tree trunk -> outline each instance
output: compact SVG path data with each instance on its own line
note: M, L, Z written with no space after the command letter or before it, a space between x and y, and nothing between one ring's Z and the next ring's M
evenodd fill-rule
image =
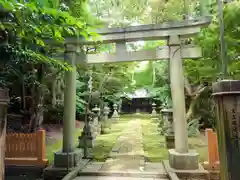
M32 108L32 114L30 122L29 130L30 132L34 132L36 129L40 127L43 121L43 105L44 101L43 88L42 90L41 86L43 83L43 75L44 77L43 65L40 65L40 68L38 68L37 77L38 80L41 85L38 87L33 88L35 91L32 92L32 99L33 103Z
M198 100L200 96L207 88L206 86L201 88L200 88L195 91L195 92L190 95L189 95L191 99L190 105L187 112L186 117L187 121L189 121L194 112L193 113L194 108L197 103Z
M56 105L56 101L57 103L56 98L56 91L57 81L55 77L54 78L52 84L52 106L55 107Z
M191 117L193 113L194 108L197 102L197 98L191 98L190 106L189 106L186 116L186 117L187 120L188 122Z

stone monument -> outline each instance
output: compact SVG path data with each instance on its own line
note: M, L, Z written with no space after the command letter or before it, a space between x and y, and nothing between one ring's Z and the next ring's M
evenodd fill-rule
M240 176L240 172L239 168L240 162L240 107L240 80L223 80L213 84L213 96L215 101L216 109L215 107L217 118L217 122L216 120L217 128L218 144L220 164L220 174L221 180L238 180Z

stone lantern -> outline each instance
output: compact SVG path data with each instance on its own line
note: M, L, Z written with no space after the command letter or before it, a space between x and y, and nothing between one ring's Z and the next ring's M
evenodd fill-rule
M164 125L165 135L165 139L166 147L169 149L174 149L175 147L175 143L174 145L175 141L174 135L173 120L173 110L171 109L163 109L162 111L161 109L162 118L163 116Z
M114 104L113 106L114 112L113 110L113 114L111 118L113 119L111 120L119 120L119 115L117 110L118 108L117 104Z
M107 129L108 129L110 125L109 124L108 118L109 112L109 107L106 105L105 104L103 111L103 117L101 130L101 134L104 134Z
M151 116L152 120L158 121L156 120L158 120L158 116L156 110L156 105L153 101L152 106L152 111Z
M9 94L8 89L0 89L0 175L1 179L5 179L4 171L5 167L4 158L5 160L5 145L6 133L7 115L7 110L9 99Z
M92 133L91 128L90 121L92 120L91 113L88 112L88 118L87 122L84 126L81 136L78 137L79 141L78 149L79 148L85 149L84 150L84 158L89 158L91 155L91 150L94 146L95 142L95 140Z
M95 139L97 135L100 134L101 130L101 125L99 120L100 118L99 119L100 113L100 107L99 109L97 105L94 105L96 106L92 109L93 115L92 130L93 130L92 132Z

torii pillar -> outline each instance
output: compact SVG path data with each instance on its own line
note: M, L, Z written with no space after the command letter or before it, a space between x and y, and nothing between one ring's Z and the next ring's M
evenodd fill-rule
M63 141L62 150L59 151L54 154L54 166L58 168L72 168L76 166L77 166L78 161L82 158L83 154L82 150L76 148L75 146L76 140L75 138L76 124L76 73L77 75L76 68L76 64L78 56L77 55L78 46L75 44L71 44L69 43L65 45L65 52L64 57L66 62L71 65L71 70L65 72L65 76L64 99L64 104L63 127Z
M171 89L172 98L173 106L174 132L175 130L175 149L169 149L169 163L172 168L176 169L193 170L198 169L198 154L196 151L188 149L188 127L186 117L185 99L184 88L184 78L183 65L183 61L181 53L181 43L179 35L174 35L169 37L168 45L170 49L169 54L170 75Z

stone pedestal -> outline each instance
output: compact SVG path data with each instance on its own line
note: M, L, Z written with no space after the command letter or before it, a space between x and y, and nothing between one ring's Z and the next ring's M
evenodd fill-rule
M114 112L113 110L113 114L111 118L113 120L119 120L119 118L120 118L118 113L117 110L117 104L114 104L113 106Z
M240 176L240 172L239 168L240 164L240 143L239 145L240 139L240 80L223 80L213 84L213 96L215 101L216 119L218 143L219 154L220 164L220 174L221 180L238 180Z
M54 155L54 166L60 168L68 168L66 167L71 168L76 167L80 160L82 159L83 155L83 150L81 149L75 149L75 151L74 152L70 152L68 153L60 151L61 152L56 152Z
M171 168L181 170L195 170L199 168L198 159L199 154L195 152L197 151L191 150L190 149L188 153L179 153L174 149L169 149L169 163L171 167Z

